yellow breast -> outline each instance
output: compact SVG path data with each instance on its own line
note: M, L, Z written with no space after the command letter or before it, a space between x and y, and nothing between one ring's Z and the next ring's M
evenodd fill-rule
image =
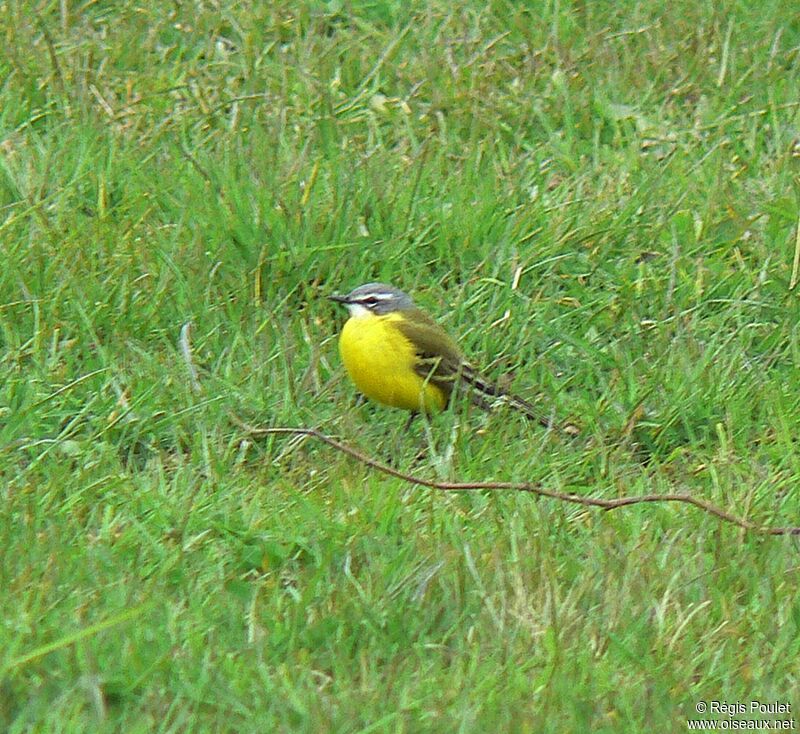
M380 316L369 313L348 319L342 331L339 342L340 355L350 376L359 391L372 400L391 406L413 411L428 411L444 409L446 402L446 397L442 390L424 379L415 372L416 355L412 344L397 327L396 322L404 317L396 312Z

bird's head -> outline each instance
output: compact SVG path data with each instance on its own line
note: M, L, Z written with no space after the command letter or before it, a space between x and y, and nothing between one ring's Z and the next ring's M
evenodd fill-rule
M380 283L367 283L356 288L346 295L335 294L328 297L332 301L343 304L348 310L351 317L357 317L371 315L383 315L397 311L413 308L414 304L410 296L402 290L388 284Z

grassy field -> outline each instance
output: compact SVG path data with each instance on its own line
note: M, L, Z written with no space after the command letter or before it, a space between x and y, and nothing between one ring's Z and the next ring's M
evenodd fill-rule
M371 0L316 2L46 2L0 2L0 543L0 729L7 732L683 732L699 701L780 701L800 710L800 545L797 538L752 534L686 505L648 504L604 512L514 492L444 493L384 476L311 439L252 435L240 425L315 427L399 469L432 479L540 481L547 488L607 498L661 492L688 492L762 525L800 525L800 318L795 260L800 188L800 15L785 2L475 2ZM475 364L581 432L565 437L500 410L487 415L460 405L403 434L404 414L356 401L335 349L344 314L324 296L380 279L407 289L457 337Z

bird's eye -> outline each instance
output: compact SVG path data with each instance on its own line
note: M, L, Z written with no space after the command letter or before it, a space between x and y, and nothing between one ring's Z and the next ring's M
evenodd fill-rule
M370 297L366 297L363 301L363 303L367 306L373 306L377 305L378 301L377 297L371 296Z

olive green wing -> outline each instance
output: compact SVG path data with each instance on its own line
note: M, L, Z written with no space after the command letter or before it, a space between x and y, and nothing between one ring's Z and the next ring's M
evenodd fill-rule
M452 390L464 364L463 356L458 346L442 327L421 309L408 309L403 312L404 318L396 323L399 329L412 344L417 356L416 372L449 395Z
M441 389L449 396L458 383L470 387L470 397L473 403L485 410L491 410L493 400L498 400L521 412L528 418L536 421L546 427L555 427L550 418L541 414L534 405L508 392L484 377L465 361L462 353L455 341L428 314L418 309L410 309L403 312L405 318L396 322L400 331L413 344L417 357L416 371L422 377Z

